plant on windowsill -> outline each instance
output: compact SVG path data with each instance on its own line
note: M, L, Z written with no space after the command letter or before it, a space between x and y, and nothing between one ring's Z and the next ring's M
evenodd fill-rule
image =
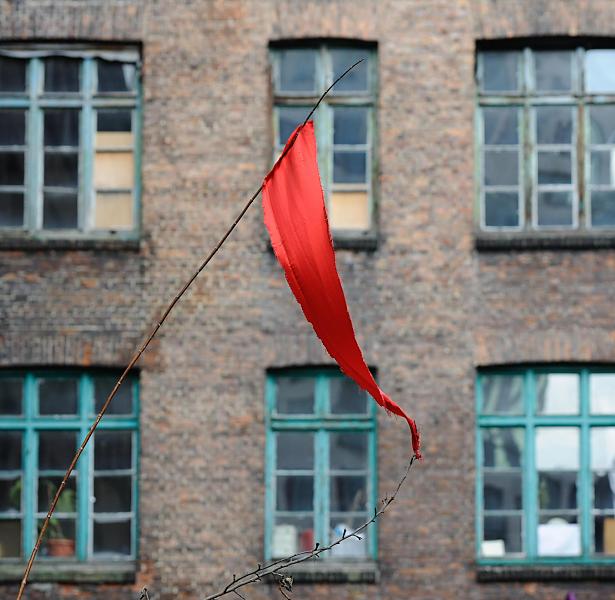
M49 557L73 557L75 553L75 540L67 535L64 531L61 519L51 517L47 531L48 538L46 544ZM56 511L60 513L71 513L75 511L76 503L76 498L75 491L70 489L66 488L61 495L56 506ZM47 497L50 499L54 498L58 488L51 482L46 481Z

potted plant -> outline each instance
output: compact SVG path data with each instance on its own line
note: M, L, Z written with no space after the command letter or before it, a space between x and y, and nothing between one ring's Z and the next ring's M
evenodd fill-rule
M46 545L49 556L56 557L72 557L75 553L75 540L67 535L63 528L63 523L61 519L54 517L50 519L47 531L47 540ZM55 512L60 513L74 513L76 505L76 495L74 490L65 488L58 500L56 507ZM53 499L57 491L57 486L48 480L45 482L47 490L47 497L49 502Z

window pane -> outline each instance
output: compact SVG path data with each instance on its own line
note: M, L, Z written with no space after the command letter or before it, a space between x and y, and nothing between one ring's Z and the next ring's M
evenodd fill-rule
M591 438L591 451L590 458L593 477L593 484L594 494L593 505L595 509L608 510L615 510L615 427L602 427L598 428L592 428L590 434Z
M78 185L78 153L65 153L45 152L44 163L44 186L69 187L76 188Z
M524 444L523 429L519 428L491 428L482 430L483 444L483 466L488 467L503 468L520 467L522 463L523 448Z
M522 552L523 548L522 543L522 517L518 515L504 516L506 515L499 515L497 516L485 516L483 522L483 541L481 547L481 554L485 557L495 557Z
M0 415L17 415L22 414L22 402L23 382L21 379L3 378L0 381Z
M538 184L570 184L572 181L572 158L570 152L550 152L538 151Z
M612 166L611 151L591 151L591 183L596 184L611 185L615 184L612 178Z
M514 92L519 89L518 80L518 62L519 54L516 52L484 52L482 55L482 90L486 92Z
M56 558L72 557L75 553L75 537L76 527L74 518L58 518L54 517L51 521L47 530L47 534L43 541L40 554L45 557ZM40 519L38 525L39 533L44 520Z
M367 496L366 476L332 476L330 479L330 510L334 511L353 512L366 510Z
M593 414L615 414L615 374L590 374L590 412Z
M106 416L131 414L133 410L132 405L132 383L129 379L121 386L107 409ZM98 376L94 380L95 413L100 412L104 403L111 392L118 378L111 376Z
M274 558L279 557L286 557L301 551L312 550L315 546L315 542L313 524L313 516L303 516L299 517L287 516L276 516L272 539L272 554Z
M350 151L335 151L333 159L334 163L333 172L333 181L336 183L363 183L367 181L367 159L366 152Z
M484 127L484 143L488 145L509 145L518 143L518 109L513 107L500 107L496 108L483 108L482 111Z
M311 49L291 49L279 51L279 58L280 75L279 80L279 91L294 92L314 92L316 89L316 60L317 54L315 50Z
M94 479L94 495L95 499L94 508L94 512L98 513L105 512L130 512L132 499L132 480L131 476L96 476Z
M312 510L313 504L313 488L314 483L313 476L299 475L279 475L276 479L277 500L276 505L277 510L290 511L308 511Z
M2 551L1 558L17 558L21 556L21 547L22 533L21 520L0 520L0 547Z
M595 553L600 554L615 555L615 513L607 516L598 515L594 517L594 549Z
M0 431L0 470L21 470L22 440L22 433L17 431Z
M26 88L26 67L27 61L23 59L2 56L0 59L0 92L24 92Z
M489 227L519 227L519 198L517 192L495 192L485 191L485 225Z
M126 63L102 60L97 60L98 70L98 92L126 92L135 91L136 73L135 65Z
M330 53L332 62L333 72L332 83L347 69L359 60L364 58L364 61L349 72L332 90L333 93L348 92L355 92L368 91L369 84L368 79L369 53L367 49L353 49L331 48Z
M355 557L366 557L369 553L369 535L374 531L370 526L357 535L360 539L356 537L350 538L345 540L330 550L327 555L333 558L345 559ZM332 515L330 521L329 539L331 543L342 538L346 529L346 535L355 530L368 520L369 516L351 516L343 514L339 515Z
M134 226L133 208L134 204L132 193L101 192L96 194L95 215L95 228L99 229L120 230L131 230Z
M62 110L46 110L44 113L44 142L45 146L62 146L79 147L79 111L71 109L64 109Z
M579 429L575 427L540 427L536 429L536 468L540 471L551 471L558 470L569 471L578 470L579 466Z
M25 145L25 111L21 110L0 110L0 145Z
M329 453L331 470L344 470L351 469L360 470L368 468L368 434L361 432L354 432L344 433L341 432L337 433L330 433L329 437L330 447Z
M591 191L591 221L592 227L615 227L615 190L610 191Z
M523 414L523 375L484 375L481 377L482 397L483 404L481 409L483 414Z
M276 440L277 444L276 449L276 463L277 469L314 469L314 433L285 432L287 433L277 433Z
M540 374L536 376L536 385L537 401L536 410L537 414L578 414L579 410L579 376L576 374Z
M97 189L131 189L133 186L135 169L133 156L133 152L104 152L98 151L95 156L94 167L94 181Z
M601 470L593 472L593 508L601 510L615 510L615 492L611 487L611 469L607 470Z
M314 412L314 379L309 377L279 377L277 380L277 412L287 414L309 414Z
M129 555L131 552L131 520L127 520L116 522L100 522L94 521L93 528L93 546L94 554L116 554Z
M487 472L483 473L483 510L522 509L522 482L521 471L516 472Z
M518 162L518 150L509 151L507 150L490 151L488 150L484 152L484 180L486 185L517 185L519 181Z
M39 414L43 415L54 414L76 414L77 410L77 403L78 383L78 379L41 379L38 386L39 396Z
M585 55L586 89L589 93L615 92L615 51L611 50L588 50Z
M304 121L310 109L302 107L278 107L278 145L285 145L288 139L296 127Z
M537 221L539 226L570 226L573 224L572 203L572 192L553 192L538 192L538 217Z
M57 192L44 192L43 229L51 229L76 228L78 224L78 199L76 194Z
M24 211L24 197L22 192L0 192L0 227L23 227ZM0 399L0 414L2 411Z
M542 471L538 473L539 499L539 508L544 510L573 509L577 508L577 475L576 471Z
M132 128L132 115L130 110L99 110L97 113L97 130L95 144L97 148L117 149L118 148L132 148L133 143Z
M538 528L538 556L575 556L581 554L580 539L580 526L578 525L576 515L555 515L541 516Z
M39 434L39 470L52 470L65 471L73 458L76 451L76 432L72 431L41 431Z
M337 107L333 109L334 113L334 144L367 144L367 125L368 109L364 107Z
M600 106L589 106L590 121L591 144L615 144L615 105L602 105Z
M537 140L538 144L568 144L572 142L572 108L564 106L549 106L535 108L536 116Z
M94 468L98 470L130 469L132 465L132 433L129 431L99 431L95 434L94 445Z
M18 511L21 509L22 489L21 477L11 477L9 478L0 478L0 513L4 513L12 511ZM0 551L0 558L2 557L2 553ZM1 539L0 541L0 548L1 546Z
M328 209L328 217L331 229L366 230L370 228L369 198L367 191L354 191L348 192L334 191L329 194Z
M45 59L44 90L50 92L68 92L79 91L80 87L80 83L79 70L81 62L79 59L56 57Z
M0 185L23 185L24 181L24 152L12 152L0 151Z
M542 51L533 53L535 66L536 90L544 92L559 92L571 90L572 84L572 52L562 52Z
M330 407L330 412L334 414L365 414L368 409L368 398L367 393L358 386L354 381L347 377L332 377L329 381Z
M38 494L38 508L39 512L47 512L61 484L63 478L61 476L55 477L45 477L39 477L37 486ZM76 477L72 475L69 479L58 501L55 511L57 513L75 513L77 509L76 498ZM69 461L64 466L65 470L69 465Z

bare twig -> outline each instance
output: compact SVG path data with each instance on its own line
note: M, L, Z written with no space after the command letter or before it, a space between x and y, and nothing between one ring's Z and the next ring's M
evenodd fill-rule
M217 253L262 191L262 184L252 195L232 224L209 254L202 261L196 270L181 288L156 322L151 331L134 354L113 388L74 456L57 490L40 531L27 563L19 589L16 600L21 600L33 565L48 527L51 518L56 508L59 499L66 486L67 482L92 435L106 412L109 405L124 382L129 373L145 351L173 309L192 284ZM361 59L351 66L335 80L321 96L306 118L302 126L304 126L327 94L347 73L365 59ZM286 147L278 162L284 158L296 140L297 134L295 134Z

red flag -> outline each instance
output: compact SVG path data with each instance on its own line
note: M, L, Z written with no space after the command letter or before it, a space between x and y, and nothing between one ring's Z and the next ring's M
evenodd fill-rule
M378 387L364 360L356 338L336 266L317 163L317 153L313 122L309 121L305 126L299 126L289 138L281 157L264 180L263 189L264 218L275 255L285 271L286 278L307 319L331 356L336 360L342 371L373 397L384 408L406 419L411 430L414 455L420 458L420 440L415 422Z

